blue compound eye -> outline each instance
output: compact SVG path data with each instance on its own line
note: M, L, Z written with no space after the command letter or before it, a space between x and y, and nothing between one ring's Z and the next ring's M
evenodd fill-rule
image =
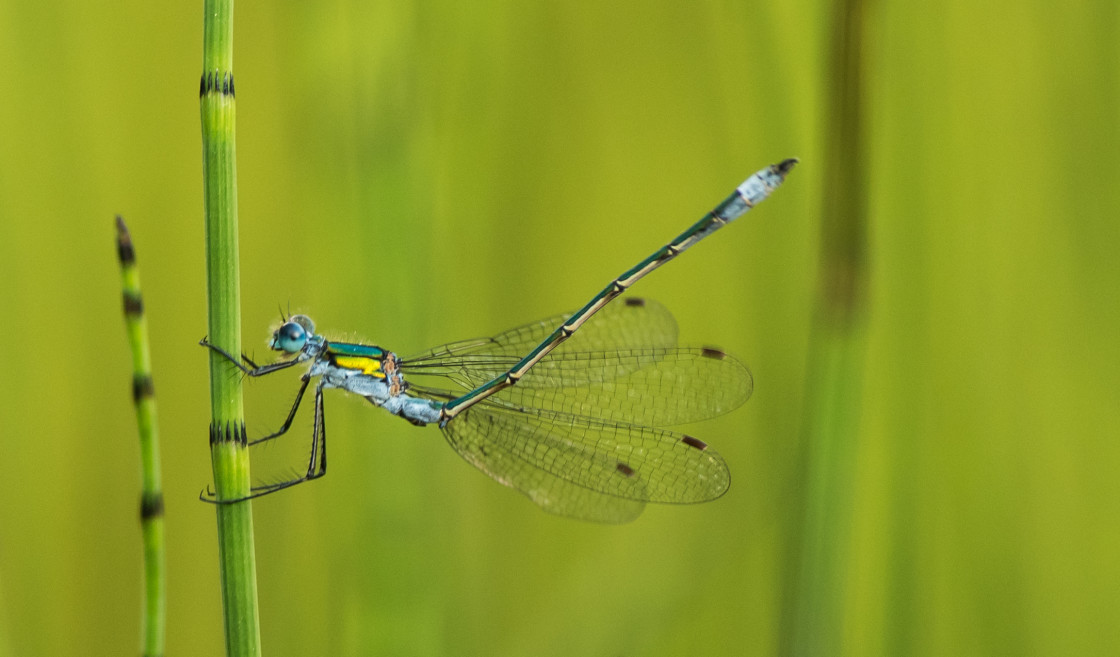
M271 349L292 354L299 352L307 342L308 334L304 327L294 321L290 321L283 324L280 328L275 331L269 344Z

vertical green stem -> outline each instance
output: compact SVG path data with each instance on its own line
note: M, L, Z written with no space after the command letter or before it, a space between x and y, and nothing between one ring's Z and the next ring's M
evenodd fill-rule
M204 0L204 50L200 97L202 129L208 296L208 335L210 342L234 354L240 353L239 281L235 141L235 97L233 67L233 0ZM251 502L216 504L223 607L227 655L260 655L260 646ZM244 426L240 377L231 374L228 363L210 351L211 412L210 445L216 500L242 499L250 493L249 459Z
M144 314L138 269L135 260L135 253L129 232L122 218L116 216L118 254L121 267L124 312L133 365L133 397L137 415L141 450L142 484L140 515L143 540L145 595L142 618L142 654L146 657L160 657L164 651L165 623L165 560L163 506L158 429L147 325Z
M828 120L823 199L828 199L822 213L821 266L807 377L806 420L802 437L805 451L804 494L800 531L800 553L788 617L792 622L784 653L796 655L833 655L842 653L845 573L847 565L854 475L858 443L865 338L866 218L865 145L863 126L863 28L866 8L863 0L842 0L836 5L826 114Z

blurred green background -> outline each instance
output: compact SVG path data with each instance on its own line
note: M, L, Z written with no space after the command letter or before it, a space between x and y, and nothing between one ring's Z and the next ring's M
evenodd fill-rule
M863 26L865 153L862 162L826 160L833 7L810 2L426 3L333 1L238 4L235 24L243 321L246 348L260 357L279 304L312 313L326 332L366 339L406 354L569 310L707 211L754 169L791 155L803 162L774 199L636 287L674 309L684 343L720 345L752 365L757 393L743 410L689 429L714 445L733 468L728 496L697 508L652 507L632 526L600 527L549 516L460 461L434 428L418 429L343 394L330 395L331 475L255 504L262 642L267 655L768 655L786 653L819 626L794 610L815 586L837 600L827 655L1120 655L1120 257L1120 8L1115 1L871 3ZM161 425L168 556L168 655L219 655L223 645L213 509L196 498L209 479L207 359L196 343L206 329L198 80L201 70L201 3L92 2L0 3L0 294L8 336L0 408L0 655L132 654L138 644L140 596L139 461L111 217L122 212L134 233L149 318ZM805 545L806 463L826 464L804 441L822 216L828 216L824 166L867 166L867 288L853 438L836 534ZM296 386L247 385L251 435L276 426ZM819 552L839 567L830 582L804 582L803 555Z

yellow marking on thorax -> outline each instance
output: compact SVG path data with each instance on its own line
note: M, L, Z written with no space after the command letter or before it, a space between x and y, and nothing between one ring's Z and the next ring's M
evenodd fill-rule
M385 374L382 370L381 363L379 359L363 356L335 356L334 361L338 366L347 369L360 371L364 374L380 378L385 378Z

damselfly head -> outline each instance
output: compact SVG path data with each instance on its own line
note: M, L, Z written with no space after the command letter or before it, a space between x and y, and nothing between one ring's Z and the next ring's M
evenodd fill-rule
M307 341L314 333L314 323L307 315L294 315L274 332L269 342L269 347L274 350L294 354L298 352L303 348Z

